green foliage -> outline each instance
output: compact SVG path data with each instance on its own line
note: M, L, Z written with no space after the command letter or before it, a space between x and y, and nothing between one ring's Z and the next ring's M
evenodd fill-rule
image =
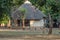
M46 4L44 6L43 4L42 10L48 17L48 13L50 13L52 18L53 19L57 19L59 15L60 6L59 8L60 5L55 1L57 0L46 0Z
M10 18L9 19L10 8L9 1L7 0L0 0L0 23L8 23L8 21Z
M24 18L25 18L26 14L26 11L28 11L24 8L20 8L21 16L19 17Z
M20 11L23 13L27 12L26 11L26 9L24 8L20 8Z
M44 13L48 16L48 13L50 13L53 19L57 19L60 15L60 0L56 1L58 0L29 0L30 2L38 8ZM24 2L24 0L0 0L0 24L2 20L7 20L11 18L10 13L11 13L10 10L11 12L11 7L15 6L19 6L23 4ZM20 10L23 12L25 12L25 9ZM24 14L23 13L23 15L24 15Z
M13 0L13 3L16 7L16 5L21 6L19 5L23 4L24 0Z

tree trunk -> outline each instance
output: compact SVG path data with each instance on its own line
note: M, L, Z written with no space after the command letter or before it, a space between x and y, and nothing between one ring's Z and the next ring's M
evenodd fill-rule
M22 27L23 25L23 31L25 28L25 21L23 17L22 21L23 23Z
M52 34L52 21L50 13L49 14L49 33L47 34Z
M11 26L11 20L9 20L7 26L9 29Z

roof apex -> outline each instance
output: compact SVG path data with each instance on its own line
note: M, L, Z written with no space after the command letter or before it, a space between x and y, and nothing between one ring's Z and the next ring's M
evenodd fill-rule
M31 4L31 2L27 0L25 0L24 4Z

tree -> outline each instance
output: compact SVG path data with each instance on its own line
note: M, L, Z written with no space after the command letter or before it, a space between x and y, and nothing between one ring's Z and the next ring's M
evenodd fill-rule
M8 24L8 20L10 16L9 17L10 13L9 15L10 11L10 6L9 2L11 1L5 0L0 0L0 11L1 9L0 13L1 14L0 17L1 24L3 21L3 23L7 22Z
M22 19L23 27L23 31L25 28L25 23L26 11L28 11L24 8L20 8L20 18Z

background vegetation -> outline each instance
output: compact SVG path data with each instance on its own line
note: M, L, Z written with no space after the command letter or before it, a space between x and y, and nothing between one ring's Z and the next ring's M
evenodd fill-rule
M33 5L40 9L43 13L47 15L48 18L48 15L50 12L52 19L58 19L60 15L60 0L29 0ZM25 0L0 0L0 23L7 23L10 18L11 20L11 15L10 17L11 12L11 8L15 6L18 7L23 4Z

